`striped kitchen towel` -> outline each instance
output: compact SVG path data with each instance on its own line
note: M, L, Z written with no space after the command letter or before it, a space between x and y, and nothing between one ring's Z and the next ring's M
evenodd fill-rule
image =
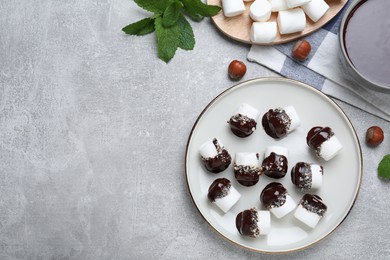
M324 93L332 97L345 102L386 120L390 122L390 94L379 93L367 89L361 86L357 83L349 76L341 62L339 57L340 53L338 39L338 30L345 7L340 13L322 28L305 37L311 44L312 50L307 60L303 62L295 61L291 56L291 51L295 41L289 43L271 46L264 46L252 45L247 57L249 61L258 63L276 72L285 77L297 80L308 84L320 90Z

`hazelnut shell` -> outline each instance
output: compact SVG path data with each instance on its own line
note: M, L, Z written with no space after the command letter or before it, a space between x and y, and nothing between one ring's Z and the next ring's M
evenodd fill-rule
M384 133L382 129L378 126L372 126L368 128L366 132L366 142L367 144L372 146L376 146L382 143L384 139Z
M228 74L229 76L232 80L238 80L242 78L245 75L246 71L246 66L242 61L234 60L229 64L228 70Z
M295 43L292 52L292 56L296 59L300 61L304 61L309 55L311 51L311 44L307 41L303 39L304 40L300 40Z

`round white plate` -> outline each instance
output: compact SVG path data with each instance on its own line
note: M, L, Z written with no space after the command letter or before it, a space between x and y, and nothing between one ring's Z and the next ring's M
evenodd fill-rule
M305 248L314 244L328 235L345 219L352 207L359 191L362 175L362 159L360 145L353 127L344 112L329 98L321 92L310 86L296 81L282 78L260 78L243 82L228 89L215 98L204 110L195 123L188 141L186 155L186 174L188 186L195 205L201 214L214 230L230 241L245 248L256 251L271 253L285 253ZM269 183L273 181L280 181L298 204L304 193L295 188L291 181L290 170L298 161L311 162L321 164L324 168L323 186L317 191L310 192L320 196L328 207L326 214L314 229L310 229L295 219L292 213L281 219L271 218L271 231L269 235L254 239L241 236L236 229L235 224L236 215L243 210L255 207L259 209L264 209L259 199L262 189ZM277 180L262 175L259 182L251 187L244 187L235 180L232 166L217 175L206 171L200 159L199 148L204 142L218 136L234 160L235 152L259 152L261 162L265 148L270 145L277 145L287 147L289 151L288 161L289 165L288 172L284 178ZM301 126L279 141L267 136L261 125L261 116L271 108L284 107L288 105L294 106L302 122ZM306 144L306 134L314 126L330 126L343 145L341 152L331 160L327 162L322 161L315 157ZM260 118L255 132L247 138L236 137L231 131L227 122L241 103L247 103L260 110ZM232 184L241 194L241 198L226 215L207 199L208 188L214 180L222 177L228 178Z

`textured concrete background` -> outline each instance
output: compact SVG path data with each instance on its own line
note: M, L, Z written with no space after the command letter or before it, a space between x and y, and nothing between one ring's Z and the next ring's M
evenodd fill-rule
M311 248L288 255L265 255L247 251L227 242L209 227L194 207L188 192L184 175L184 157L186 142L193 124L199 114L212 98L233 84L226 76L227 65L233 59L245 60L250 46L231 41L218 32L208 18L200 23L192 23L197 42L194 51L178 51L174 59L167 65L156 57L156 40L153 34L142 37L124 36L121 31L122 26L144 17L146 13L140 9L131 1L121 0L51 1L1 0L0 5L0 259L245 259L383 259L390 254L389 237L390 184L376 178L376 167L383 155L390 152L390 135L380 147L373 149L366 146L363 141L365 131L369 125L379 125L390 134L390 124L342 102L338 102L352 121L361 140L364 157L364 174L362 187L355 206L344 223L328 238ZM247 62L248 71L244 79L275 75L263 67Z

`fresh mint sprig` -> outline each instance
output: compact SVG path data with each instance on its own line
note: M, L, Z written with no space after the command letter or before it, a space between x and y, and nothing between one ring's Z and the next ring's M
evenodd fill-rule
M195 45L195 37L191 26L184 15L186 15L195 21L200 21L205 17L210 17L215 15L222 9L218 6L205 4L198 0L133 0L137 5L147 11L154 13L151 17L146 18L126 26L121 30L127 34L141 36L151 33L155 31L157 36L157 41L158 57L162 60L167 63L173 58L178 48L185 50L192 50Z
M386 154L381 161L378 166L378 176L384 179L390 179L390 154Z

